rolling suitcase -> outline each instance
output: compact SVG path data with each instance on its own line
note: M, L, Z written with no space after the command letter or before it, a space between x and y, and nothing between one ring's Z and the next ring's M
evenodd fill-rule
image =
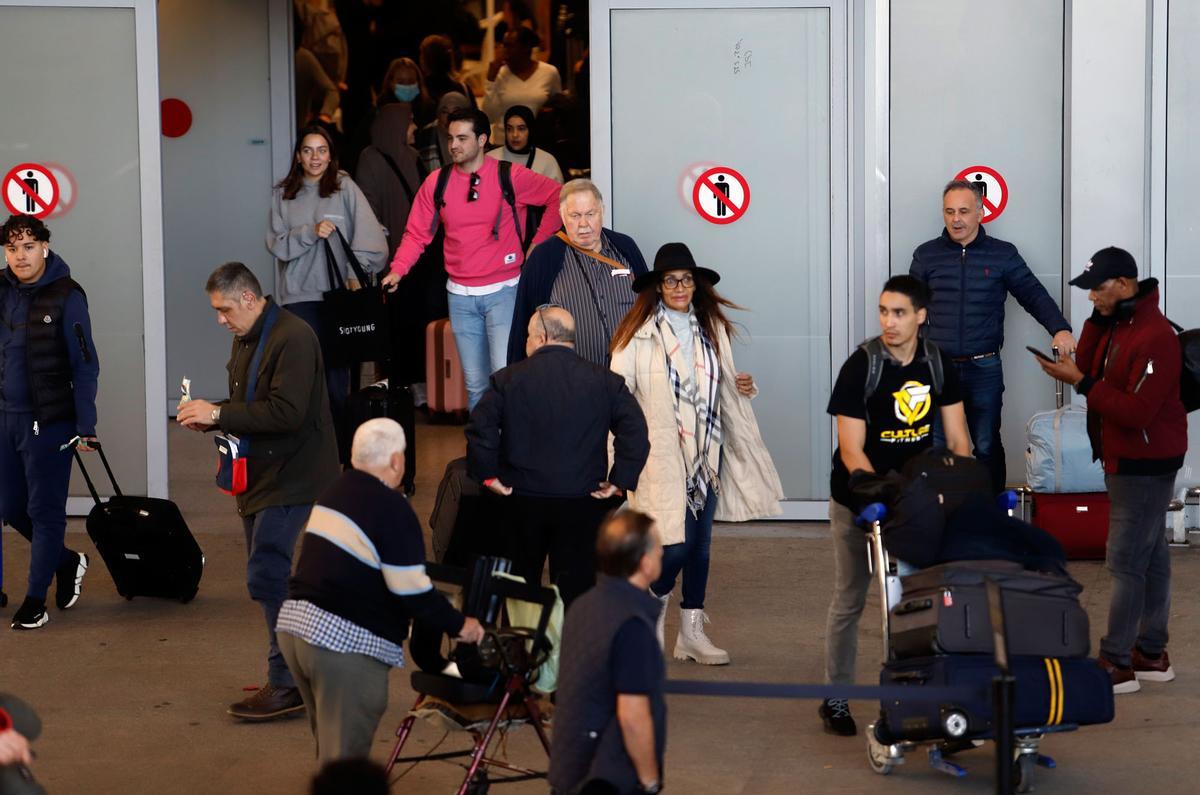
M1027 487L1020 490L1023 513L1027 521L1051 534L1061 543L1069 559L1104 559L1108 533L1109 505L1101 465L1092 459L1091 444L1087 434L1085 410L1074 406L1064 407L1063 384L1056 381L1056 411L1036 413L1027 423L1026 473Z
M993 735L992 679L999 674L991 655L968 655L956 654L898 660L885 664L880 675L880 686L900 685L913 688L913 698L888 699L881 703L881 720L876 726L876 737L884 743L946 739L987 739ZM1016 683L1014 689L1014 725L1017 730L1100 724L1111 722L1115 714L1111 677L1092 659L1013 656L1010 664ZM977 690L976 697L955 700L922 698L919 689L926 686L965 687Z
M109 570L119 594L129 600L138 595L177 599L186 604L196 595L203 571L204 556L176 505L169 500L146 497L123 495L100 445L95 444L115 493L112 498L101 500L78 451L74 453L95 504L86 520L86 529Z
M411 495L415 490L416 452L415 414L413 397L410 388L406 386L390 387L390 378L370 385L350 396L346 408L347 432L344 436L346 446L350 445L354 433L360 425L370 419L385 417L392 419L399 423L404 431L406 443L405 458L405 471L402 482L405 494ZM349 461L349 450L345 450L343 460Z
M903 596L891 612L891 648L897 658L920 657L936 654L993 653L994 649L984 578L990 578L998 583L1008 625L1021 628L1019 632L1011 632L1008 643L1010 654L1052 657L1087 657L1090 643L1088 616L1078 601L1082 586L1069 576L1027 571L1018 563L1007 561L969 561L938 565L902 578Z
M426 371L427 401L430 411L454 415L464 420L468 409L468 398L463 370L456 346L449 319L444 318L431 322L426 328Z

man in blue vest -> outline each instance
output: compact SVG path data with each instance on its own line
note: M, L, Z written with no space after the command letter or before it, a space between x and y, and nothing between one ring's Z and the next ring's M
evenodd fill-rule
M656 793L660 791L666 738L666 710L663 688L665 669L655 627L661 605L648 591L661 573L662 548L652 518L639 512L628 511L611 516L601 529L596 548L601 577L597 585L574 602L567 613L564 629L549 776L553 793Z
M0 228L0 240L8 267L0 278L0 434L0 516L33 544L25 599L12 618L12 629L37 629L50 621L45 602L51 580L56 578L56 606L62 610L75 605L88 564L87 556L65 548L66 504L72 461L71 447L86 451L95 437L99 365L92 338L86 296L61 257L49 249L50 232L38 218L14 214ZM8 601L0 590L0 607Z
M987 235L983 227L983 196L978 186L965 180L953 180L943 189L943 233L915 249L909 272L931 288L928 336L952 361L961 382L965 410L975 457L988 465L997 494L1006 486L1005 458L1000 433L1004 384L1000 355L1004 334L1004 308L1009 293L1053 336L1053 344L1063 356L1073 353L1076 345L1068 323L1050 295L1025 262L1014 245ZM944 445L941 426L937 426L935 444Z

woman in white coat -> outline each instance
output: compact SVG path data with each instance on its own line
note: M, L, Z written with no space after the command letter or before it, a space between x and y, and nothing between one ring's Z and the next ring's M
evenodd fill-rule
M730 341L733 328L722 307L739 308L712 289L720 277L715 271L698 266L684 243L667 243L657 251L653 269L632 283L638 299L613 335L611 369L622 375L643 409L649 430L651 451L636 488L627 495L631 506L654 517L664 545L662 575L650 590L663 603L657 633L662 644L666 608L677 578L683 572L681 625L673 657L711 665L728 664L730 655L709 641L703 625L709 621L704 611L713 520L742 521L779 515L782 488L749 402L758 391L751 376L735 370Z

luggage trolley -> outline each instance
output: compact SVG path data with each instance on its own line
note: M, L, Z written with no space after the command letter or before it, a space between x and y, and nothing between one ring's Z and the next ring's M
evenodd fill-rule
M947 759L951 754L981 746L995 735L990 726L979 729L972 727L966 711L949 702L940 706L941 725L930 730L927 737L920 739L901 739L892 735L885 722L882 709L880 719L867 726L867 758L872 770L881 775L889 775L896 766L904 763L906 754L926 745L930 767L958 778L967 775L967 769ZM881 598L881 629L884 662L891 660L890 627L891 609L900 602L902 593L901 574L892 571L892 563L883 543L882 523L887 518L887 507L881 503L873 503L865 508L858 518L859 525L867 527L870 570L878 582ZM1033 787L1033 774L1036 767L1055 768L1055 760L1038 752L1042 738L1045 734L1076 730L1076 724L1061 724L1052 726L1019 727L1015 729L1013 776L1018 792L1029 792ZM1017 503L1017 495L1010 490L999 496L1001 507L1011 514Z

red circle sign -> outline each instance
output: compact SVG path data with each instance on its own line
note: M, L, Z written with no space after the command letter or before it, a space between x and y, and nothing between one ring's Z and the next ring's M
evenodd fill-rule
M162 132L165 137L172 138L181 137L189 131L193 121L192 111L185 101L175 98L165 98L161 103Z
M13 214L28 215L41 219L46 218L55 208L61 195L58 183L52 171L43 165L35 163L23 163L9 170L0 185L0 193L8 210Z
M739 172L729 167L719 166L705 171L697 178L692 190L692 200L694 208L703 219L711 223L721 225L733 223L741 218L747 210L750 202L750 188L748 182Z
M995 220L1001 215L1007 206L1008 196L1008 188L1004 179L996 170L986 166L976 165L963 169L955 176L955 180L965 180L979 186L983 194L984 215L980 222L985 224Z

